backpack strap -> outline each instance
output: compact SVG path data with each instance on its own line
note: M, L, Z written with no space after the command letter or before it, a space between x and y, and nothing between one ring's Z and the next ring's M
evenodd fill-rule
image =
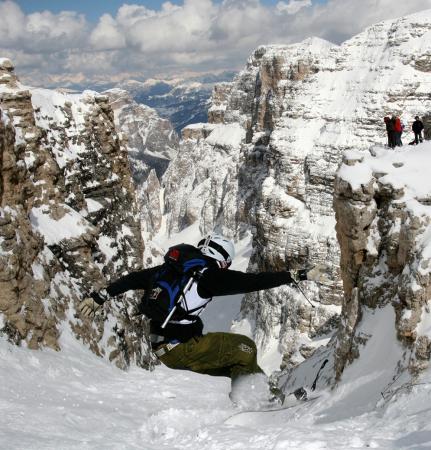
M184 286L183 283L184 277L174 290L170 285L167 291L170 298L170 302L169 313L167 317L161 326L162 329L166 327L167 324L171 319L176 310L180 308L184 311L184 309L180 307L179 302L181 296L184 300L184 304L186 304L185 293L190 289L194 282L198 281L202 275L202 273L199 275L197 274L203 270L196 270L190 275L188 280ZM190 317L190 311L186 311L186 315ZM161 284L165 282L159 282L160 285L167 288ZM206 260L199 260L204 262ZM193 316L194 320L196 316ZM192 320L191 318L186 320ZM182 318L185 319L185 317Z

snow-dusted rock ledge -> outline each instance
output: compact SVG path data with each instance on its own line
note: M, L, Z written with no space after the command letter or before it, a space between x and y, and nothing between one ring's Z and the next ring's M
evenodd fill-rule
M430 272L431 268L431 178L428 173L431 162L431 141L414 147L408 146L394 150L375 147L367 154L347 151L336 178L334 204L337 221L336 229L341 248L341 270L345 294L342 325L338 337L336 360L336 371L339 376L346 363L360 354L359 344L363 344L370 338L357 331L366 307L376 309L392 305L395 312L393 326L406 352L400 368L409 370L413 375L428 365L431 349L430 329L431 315L428 301L431 296Z
M142 318L131 318L126 312L127 307L133 308L139 296L130 297L128 301L111 302L94 321L82 318L77 312L78 304L89 291L100 288L106 282L141 266L143 246L137 204L126 149L120 135L115 128L113 112L106 96L89 91L72 95L55 91L24 86L18 80L8 59L0 58L0 335L15 343L33 349L44 347L63 349L66 336L73 335L98 355L104 356L123 369L133 362L146 367L151 361L146 339L146 325Z

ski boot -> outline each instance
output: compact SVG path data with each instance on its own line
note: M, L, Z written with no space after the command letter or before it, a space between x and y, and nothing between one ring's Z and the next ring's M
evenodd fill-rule
M300 387L293 392L293 394L297 400L301 401L305 401L308 400L308 395L306 390L302 387Z

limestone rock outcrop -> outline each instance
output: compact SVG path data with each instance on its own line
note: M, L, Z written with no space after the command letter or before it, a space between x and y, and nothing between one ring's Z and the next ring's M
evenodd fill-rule
M138 185L146 180L151 170L154 169L159 179L160 179L178 150L179 144L179 139L169 120L161 118L153 108L135 102L127 91L119 89L112 89L104 92L108 97L114 113L114 118L117 128L122 134L126 142L135 183Z
M127 149L137 196L142 233L147 243L144 256L147 265L153 265L162 254L152 243L152 238L160 229L162 223L163 205L161 201L162 195L161 178L179 149L179 138L169 120L161 118L155 110L145 105L136 103L127 91L116 88L104 92L108 97L114 113L114 121L117 129L120 133Z
M143 247L138 209L126 149L115 129L113 113L107 96L85 91L82 95L68 95L53 91L23 87L14 75L12 63L6 59L0 59L0 107L2 120L0 126L0 187L0 301L1 333L18 344L25 344L32 348L47 346L57 349L67 345L67 336L72 335L85 343L91 350L112 360L120 367L126 367L132 360L143 366L151 364L145 335L146 323L130 315L138 299L132 296L105 304L102 313L93 321L81 318L77 311L78 304L87 293L126 272L141 267Z
M431 229L430 190L426 166L431 145L427 143L408 149L392 151L376 148L369 154L350 152L346 154L336 178L334 203L337 219L337 233L341 249L341 270L345 294L343 306L343 325L338 332L335 363L336 373L339 378L345 365L360 356L365 340L359 329L365 311L393 307L393 327L406 352L405 360L400 362L400 369L408 369L411 374L415 375L429 364L431 345L427 330L429 317L431 255L429 251L429 234Z

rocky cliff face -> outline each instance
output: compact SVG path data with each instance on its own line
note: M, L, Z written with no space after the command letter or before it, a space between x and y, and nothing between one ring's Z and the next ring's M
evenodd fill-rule
M170 161L178 150L179 139L169 120L161 118L154 109L135 102L125 90L113 89L104 92L109 98L110 104L113 110L115 123L118 129L127 141L127 147L135 184L139 185L146 180L151 170L154 169L159 179L163 175Z
M151 245L151 240L162 224L162 212L160 180L171 161L179 150L179 138L170 121L166 119L162 119L155 110L145 105L136 103L127 91L116 88L104 92L108 97L114 113L114 119L117 130L119 130L126 145L139 205L142 232L148 244L145 253L146 260L149 265L153 264L153 257L160 253Z
M2 120L0 127L1 158L0 219L0 292L1 332L18 344L25 343L31 348L45 346L60 349L68 334L73 334L98 354L106 356L120 367L126 367L131 359L144 366L151 362L144 336L146 324L131 318L130 313L136 300L132 297L106 305L103 314L93 322L81 319L75 310L85 293L103 286L107 281L141 265L143 248L138 211L126 150L115 130L113 113L107 97L88 92L81 95L68 95L41 89L31 89L21 85L14 74L10 60L0 59L0 105Z
M188 127L183 130L183 139L180 150L162 179L162 183L165 189L164 196L164 206L167 219L168 233L176 232L192 224L198 220L201 226L202 232L210 232L214 227L215 223L219 223L226 234L232 236L238 228L241 220L237 217L240 213L237 209L239 155L238 147L245 136L245 130L238 124L234 123L229 125L206 124Z
M389 114L399 115L409 128L415 115L425 116L431 108L427 84L429 78L431 11L426 12L377 24L338 47L315 38L296 45L259 47L232 84L223 84L214 91L214 100L209 112L211 123L184 128L181 150L163 179L168 228L172 233L198 220L203 233L216 227L228 235L238 237L246 228L253 231L253 251L250 270L293 268L325 262L330 283L318 286L305 282L302 287L316 307L312 309L298 291L286 288L247 296L243 304L243 320L238 326L238 330L250 328L263 351L277 346L285 367L299 363L329 338L336 325L343 297L339 268L340 251L336 236L333 203L335 173L346 150L367 151L372 145L385 143L386 139L383 117Z
M391 323L406 352L399 363L398 372L407 369L413 376L428 365L431 353L431 341L429 337L429 300L431 292L430 273L431 268L430 239L431 222L430 217L430 195L431 189L427 168L431 146L428 142L413 148L391 151L378 148L372 149L370 154L347 152L336 178L334 203L337 219L337 233L341 248L341 270L345 293L342 324L337 339L335 365L337 375L340 375L345 365L360 356L370 337L361 332L362 321L367 312L385 308L393 311Z

